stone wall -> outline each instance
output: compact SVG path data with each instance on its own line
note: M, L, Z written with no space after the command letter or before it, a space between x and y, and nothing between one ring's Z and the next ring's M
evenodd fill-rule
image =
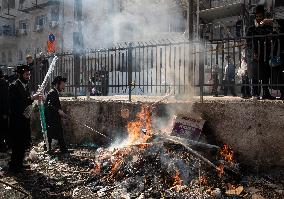
M211 143L215 143L221 145L225 143L229 144L236 153L237 159L243 163L254 166L256 165L275 166L284 166L284 103L277 101L273 102L267 101L250 101L252 100L243 101L237 98L232 99L228 98L207 98L202 104L198 101L182 102L171 100L167 103L159 104L152 114L165 119L170 118L170 115L180 113L185 114L198 115L207 121L204 129L204 133ZM153 103L156 99L146 99L130 103L126 101L124 101L102 99L100 100L83 101L77 100L62 101L63 108L73 119L64 120L64 124L65 136L68 143L76 144L91 141L99 145L107 144L108 140L81 125L86 124L107 135L112 138L121 137L127 134L125 127L128 120L121 117L121 109L129 109L130 115L129 120L134 119L137 112L140 108L142 103ZM39 123L34 119L33 126L39 128ZM37 132L40 130L33 130Z

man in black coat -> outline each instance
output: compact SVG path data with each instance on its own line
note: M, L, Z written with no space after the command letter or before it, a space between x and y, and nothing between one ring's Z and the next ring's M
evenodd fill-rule
M57 76L52 83L53 87L48 94L45 103L45 112L47 131L47 135L48 139L49 149L51 149L52 138L58 140L61 152L64 153L68 152L68 151L65 144L63 136L63 131L61 118L66 116L66 114L62 111L60 102L59 97L59 93L63 91L64 91L65 87L66 78L60 77L62 76Z
M262 80L262 84L269 84L269 80L271 77L271 72L269 64L269 59L271 50L271 46L270 41L272 39L264 35L270 35L273 31L271 20L265 18L265 10L263 5L259 5L256 7L255 20L255 24L248 28L247 35L249 37L255 36L255 37L247 39L247 43L249 51L250 62L252 62L254 54L258 56L258 62L257 67L252 68L252 73L251 78L253 84L260 84ZM272 96L269 91L269 87L267 85L263 86L262 85L263 91L262 99L276 100L276 98ZM252 94L254 98L259 98L260 94L259 86L252 86Z
M23 160L24 160L25 152L29 149L31 142L31 136L30 119L33 101L41 98L42 97L38 94L31 96L29 90L29 82L31 74L29 66L25 65L17 66L18 79L11 84L9 88L10 112L10 121L11 145L12 151L11 160L9 164L9 170L13 172L18 172L24 169Z
M0 131L0 152L6 152L7 146L8 142L7 144L8 124L8 114L9 110L8 95L8 82L5 80L4 75L1 69L0 70Z

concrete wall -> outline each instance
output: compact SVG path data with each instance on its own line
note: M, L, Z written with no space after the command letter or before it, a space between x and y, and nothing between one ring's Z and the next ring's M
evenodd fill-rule
M216 98L211 100L207 98L204 103L196 102L169 102L158 106L154 114L165 118L174 113L193 114L201 115L203 119L207 120L204 130L205 135L210 139L210 143L215 142L220 145L226 143L230 145L236 153L237 160L243 163L254 166L256 165L275 166L284 166L284 103L280 102L258 101L259 102L247 101L243 101L236 99L230 100L227 98ZM102 98L101 100L83 101L62 101L63 108L74 120L64 120L65 137L68 143L81 143L87 140L92 141L98 144L103 144L109 142L106 139L90 131L81 125L85 123L105 134L113 138L125 135L125 127L128 120L121 117L121 109L125 108L129 109L130 115L129 119L134 119L136 113L139 109L141 104L142 99L132 103L120 101L110 101L110 98ZM144 101L153 102L158 99L149 99L145 98ZM76 123L74 119L80 121L80 124ZM35 122L34 126L39 126Z
M214 135L217 141L229 144L237 154L237 157L244 163L250 165L269 166L284 166L284 111L284 106L283 102L268 102L262 101L258 102L246 101L206 101L204 104L196 103L194 106L194 112L200 112L202 116L207 122L206 132Z

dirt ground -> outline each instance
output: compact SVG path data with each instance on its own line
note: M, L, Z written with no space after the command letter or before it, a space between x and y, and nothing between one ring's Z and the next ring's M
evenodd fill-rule
M262 173L258 172L255 168L250 170L240 167L240 171L237 177L233 174L228 173L226 176L219 176L215 170L202 163L192 156L180 146L162 146L164 155L157 158L156 151L162 149L158 146L148 147L145 149L133 148L125 154L125 151L119 150L110 150L101 148L79 147L73 147L70 151L70 155L62 155L56 151L51 155L47 154L40 146L34 147L28 157L28 162L31 166L30 169L18 174L9 173L4 169L9 159L9 154L1 154L0 191L0 198L5 199L32 198L36 199L49 198L137 198L226 198L279 199L284 198L284 182L283 175L279 171ZM183 178L182 172L179 177L172 173L170 165L174 164L179 168L181 158L187 163L179 171L189 171L188 179L176 180L177 177ZM116 167L110 166L122 156L124 161ZM162 161L166 156L169 161L165 162ZM177 161L176 157L182 157Z

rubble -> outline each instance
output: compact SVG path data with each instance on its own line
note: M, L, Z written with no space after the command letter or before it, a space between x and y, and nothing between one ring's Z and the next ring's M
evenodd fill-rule
M127 129L129 136L124 140L113 144L106 148L96 148L95 144L87 142L82 146L75 146L69 150L71 154L60 154L55 148L52 153L44 152L43 142L32 148L27 160L32 168L16 175L8 173L3 169L3 177L0 182L0 194L7 193L8 198L23 198L18 194L23 194L31 198L123 198L183 198L197 199L214 198L283 198L283 182L270 177L250 174L244 175L236 159L234 151L227 145L219 146L179 137L160 132L152 128L150 116L151 111L149 106L142 108L135 119L128 122ZM4 168L7 163L3 162L1 167ZM0 198L7 198L6 195L0 195ZM7 160L8 154L3 158Z
M100 148L96 149L92 148L76 148L71 152L69 156L57 154L50 155L42 151L41 147L35 147L33 150L33 156L37 158L29 159L31 169L15 176L5 172L1 180L14 186L10 188L6 187L0 182L1 198L22 198L23 194L13 188L15 187L28 193L32 198L122 198L169 198L232 198L236 197L243 198L282 198L283 192L279 191L284 186L273 181L269 181L262 177L257 178L253 176L246 177L249 183L243 183L234 179L234 177L224 175L219 177L218 172L187 151L183 146L171 143L160 143L144 146L143 144L117 149Z

